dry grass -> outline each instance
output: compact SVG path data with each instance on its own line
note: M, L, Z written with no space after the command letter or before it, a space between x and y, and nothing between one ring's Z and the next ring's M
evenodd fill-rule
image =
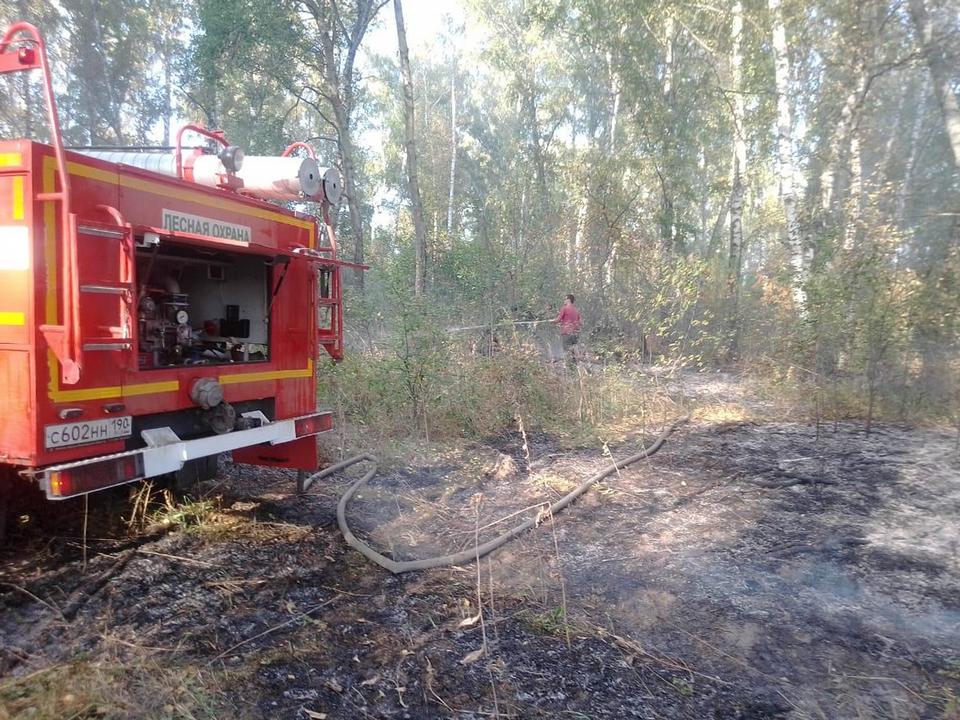
M693 413L693 419L711 424L725 424L749 421L756 416L751 410L740 404L730 403L712 403L697 408Z
M149 720L154 718L213 719L221 717L218 690L221 678L214 673L191 666L172 666L156 657L156 653L125 647L122 658L119 652L114 658L91 660L79 658L69 663L48 667L23 677L6 680L0 687L0 720L66 718L90 718L119 719L135 717Z
M529 433L544 432L572 438L577 442L596 440L595 429L608 433L627 432L648 423L656 425L676 410L656 378L618 366L567 368L559 364L545 364L539 354L523 346L505 349L491 357L479 356L446 347L442 363L426 363L410 368L386 353L350 358L325 377L321 397L332 402L342 428L350 427L355 435L344 429L338 439L340 447L376 443L387 457L394 453L394 444L430 440L447 443L461 439L484 439L507 432Z

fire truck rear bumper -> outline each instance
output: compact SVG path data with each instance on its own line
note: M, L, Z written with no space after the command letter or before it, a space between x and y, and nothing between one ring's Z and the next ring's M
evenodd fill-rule
M278 445L327 431L332 428L332 415L330 411L319 412L295 418L271 422L259 411L243 415L263 423L259 427L190 440L181 440L169 427L145 431L141 434L148 447L132 451L95 457L40 469L31 473L51 500L59 500L178 471L189 461L260 444Z

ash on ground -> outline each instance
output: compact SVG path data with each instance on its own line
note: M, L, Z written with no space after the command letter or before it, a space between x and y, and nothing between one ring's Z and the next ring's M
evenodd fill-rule
M630 455L649 442L657 427L612 447L563 450L551 436L507 437L486 445L457 448L417 467L385 468L350 508L351 522L368 541L404 560L469 548L540 512L539 526L475 565L393 577L346 547L335 525L336 500L361 467L297 497L291 473L222 465L219 505L185 528L145 538L126 538L114 528L89 528L85 562L74 515L65 514L60 532L21 532L3 553L0 583L0 717L463 718L932 718L954 720L960 716L960 456L950 433L902 426L822 425L764 421L722 422L701 417L675 433L661 452L598 485L562 514L542 517L542 507L615 458Z

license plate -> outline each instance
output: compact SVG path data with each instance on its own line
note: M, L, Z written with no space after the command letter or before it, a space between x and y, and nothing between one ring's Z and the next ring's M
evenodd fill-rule
M45 426L45 449L53 449L100 442L130 436L132 432L132 416L120 416L104 419Z

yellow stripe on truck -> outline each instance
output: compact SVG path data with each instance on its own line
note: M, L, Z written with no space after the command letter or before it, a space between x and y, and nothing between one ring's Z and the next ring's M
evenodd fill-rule
M179 381L173 380L123 386L107 386L84 389L61 390L58 385L50 391L49 396L55 402L78 402L96 400L102 400L170 392L175 392L179 390ZM53 377L56 382L56 376Z
M16 312L6 311L4 312L0 312L0 325L9 326L21 326L25 325L25 314L22 312Z
M12 220L24 220L24 179L21 175L13 178L12 195Z
M233 384L270 381L288 379L308 378L314 375L312 359L308 359L307 367L303 369L284 370L257 372L238 373L227 375L220 375L218 379L221 384Z

